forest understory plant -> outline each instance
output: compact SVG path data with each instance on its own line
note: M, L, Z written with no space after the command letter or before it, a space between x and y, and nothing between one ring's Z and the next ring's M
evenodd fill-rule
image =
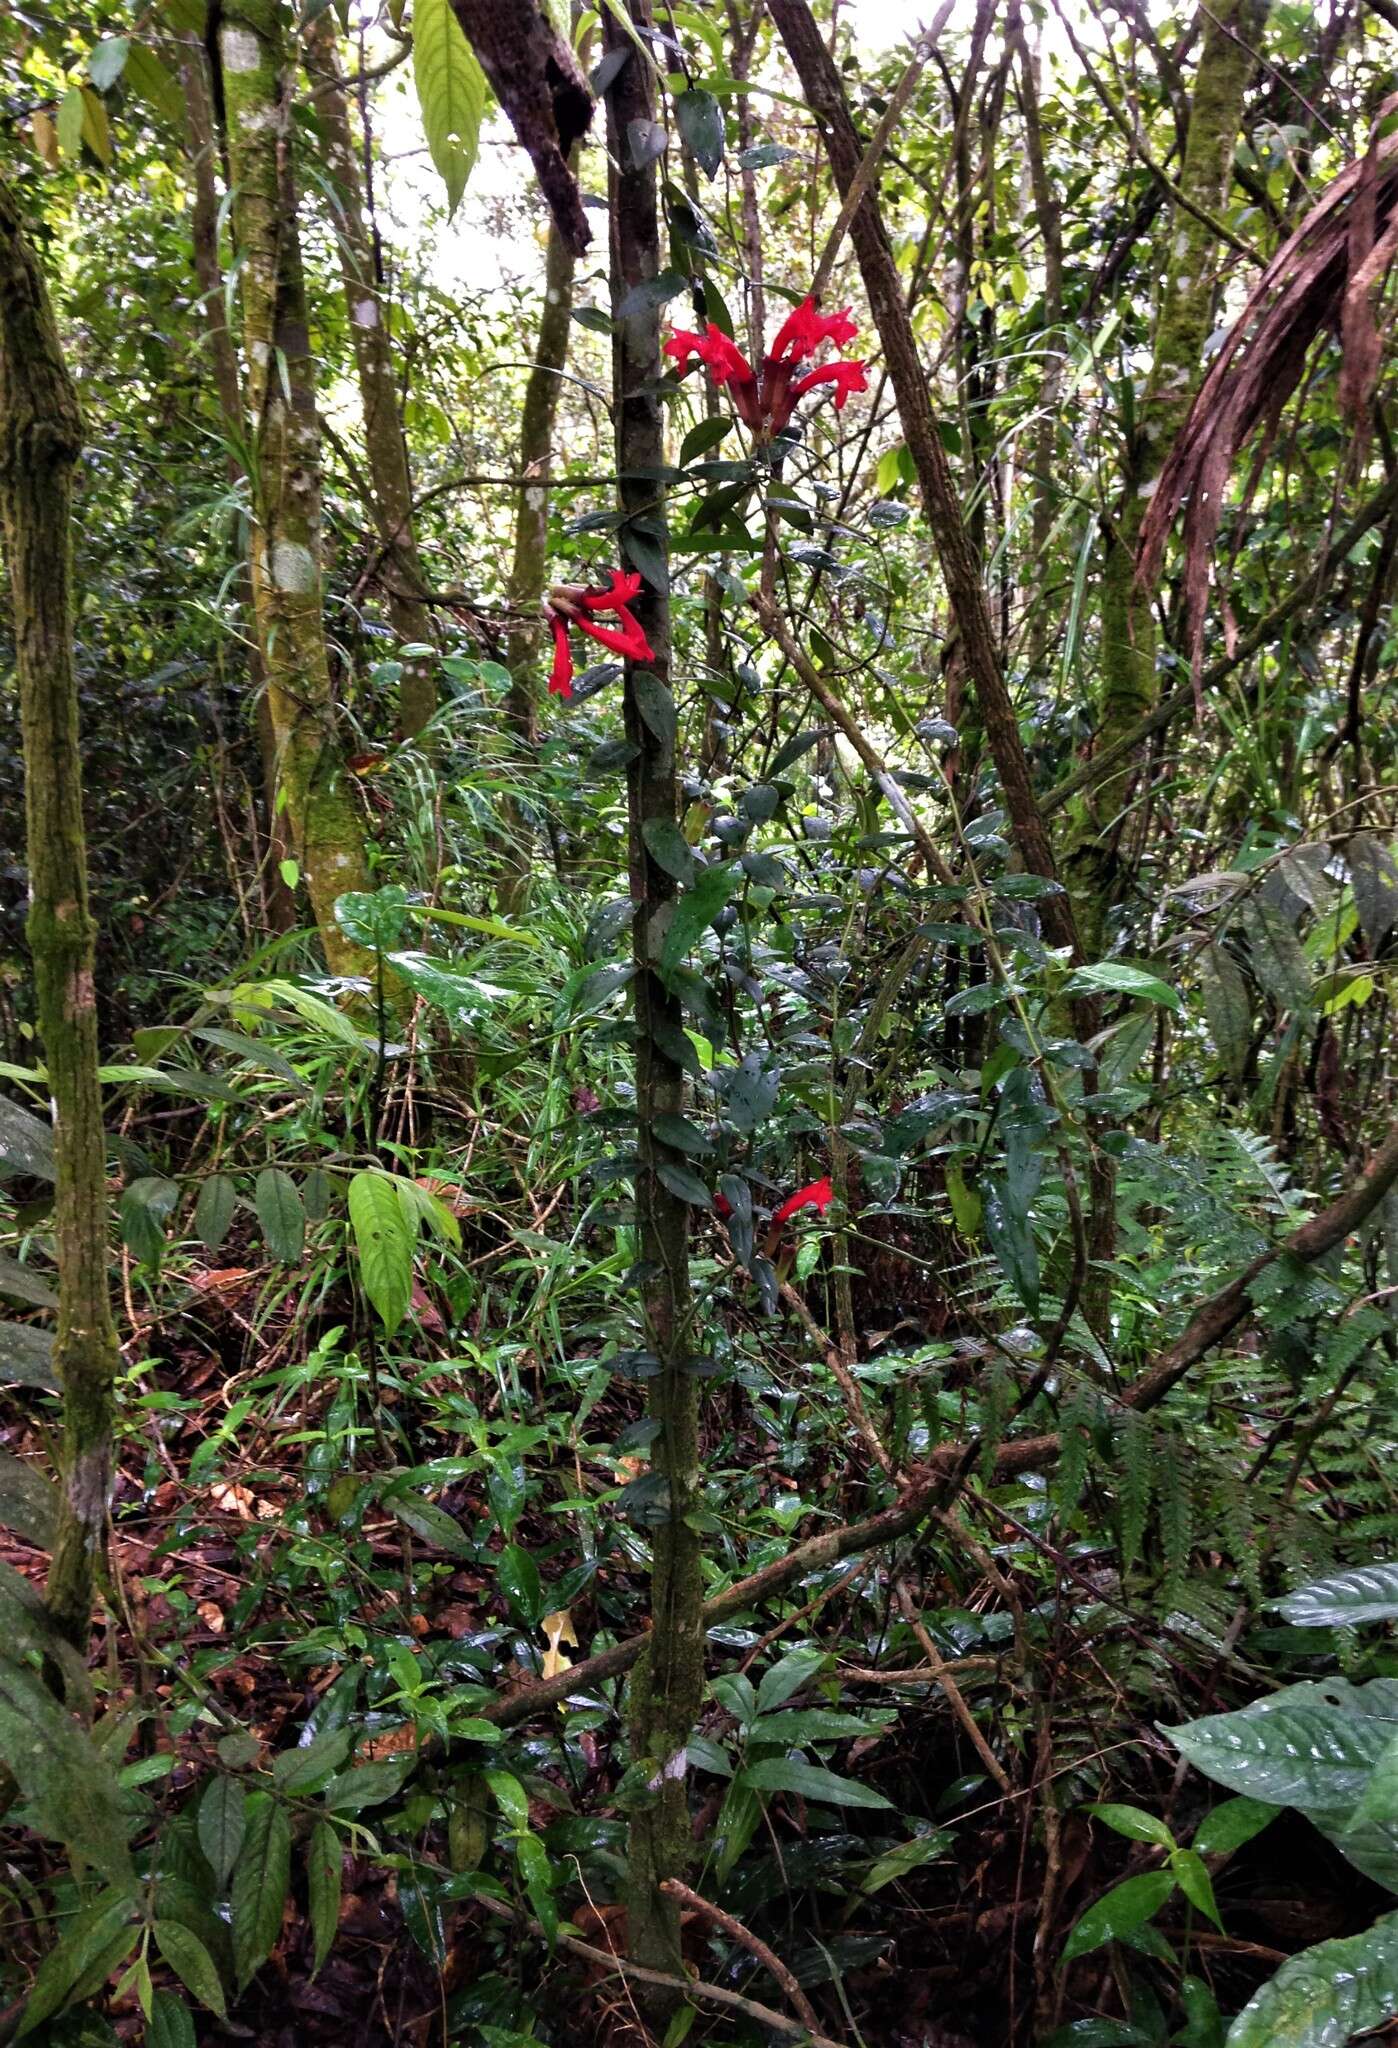
M1390 452L1393 25L1347 7L942 12L908 45L828 4L528 6L167 0L119 25L94 8L2 26L0 800L27 797L0 907L0 2038L72 2048L343 2042L450 2047L1332 2048L1398 2021L1392 1740L1398 1247L1398 869Z

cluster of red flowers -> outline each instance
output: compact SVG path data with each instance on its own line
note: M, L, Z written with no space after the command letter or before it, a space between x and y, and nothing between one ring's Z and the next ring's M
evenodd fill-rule
M786 1199L773 1214L771 1228L776 1231L801 1209L812 1207L822 1215L833 1201L833 1188L828 1175L799 1189ZM716 1212L722 1217L732 1214L730 1203L721 1193L714 1198Z
M702 333L678 329L663 345L682 375L695 357L703 363L716 387L729 387L738 416L758 435L774 435L789 423L798 400L817 385L833 384L837 411L842 409L851 393L867 390L866 365L861 361L842 358L795 378L796 366L829 342L842 349L858 331L848 308L829 315L820 314L809 295L782 324L764 361L760 379L735 343L710 322Z
M548 687L550 693L571 699L574 668L569 638L570 628L575 627L607 649L630 660L647 661L655 659L642 628L628 607L641 591L641 576L611 569L609 585L601 590L562 585L551 588L545 608L553 640L554 654ZM620 625L613 628L599 623L599 614L614 614Z

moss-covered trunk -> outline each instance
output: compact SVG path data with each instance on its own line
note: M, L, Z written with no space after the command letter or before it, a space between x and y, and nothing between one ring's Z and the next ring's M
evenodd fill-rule
M1101 686L1096 746L1110 748L1153 708L1157 693L1157 630L1149 593L1135 581L1135 556L1144 509L1202 376L1202 353L1213 324L1215 293L1225 253L1208 221L1226 209L1245 95L1254 71L1256 38L1267 13L1267 0L1222 0L1203 11L1203 33L1178 188L1184 201L1173 209L1169 255L1157 319L1152 365L1125 460L1121 498L1106 537L1101 600ZM1136 769L1129 764L1099 782L1074 819L1070 857L1075 898L1085 943L1094 958L1102 951L1122 872L1123 807L1129 800Z
M180 76L185 102L186 136L192 192L190 220L191 245L213 384L225 435L227 472L233 481L244 474L239 450L244 429L236 346L227 320L223 273L219 253L219 190L215 167L218 146L204 49L192 39L181 56ZM255 632L246 654L247 683L252 696L261 772L263 845L261 893L266 921L278 933L295 928L295 901L282 876L281 865L292 851L277 803L276 741ZM239 581L239 600L251 624L253 613L250 572L245 559Z
M382 551L389 620L401 646L431 647L434 637L432 614L422 597L426 587L414 531L412 482L388 327L389 310L375 237L366 214L366 189L357 154L338 49L335 11L327 7L306 21L302 31L325 159L337 207L334 223L348 321L355 354L374 519ZM436 709L436 657L431 652L404 657L399 693L399 724L405 738L421 733Z
M95 929L88 903L77 689L73 653L70 517L73 469L81 448L81 418L40 273L9 190L0 183L0 514L11 586L24 750L30 907L27 927L35 979L38 1020L54 1113L56 1168L54 1232L60 1281L55 1363L63 1395L62 1492L46 1596L53 1619L77 1649L86 1648L97 1562L104 1549L109 1509L117 1339L108 1296L106 1180L94 981Z
M276 744L279 784L328 965L337 973L366 974L373 962L339 932L332 909L339 895L367 887L363 823L347 776L337 723L322 608L319 435L297 220L291 87L282 0L225 0L218 38L240 273L245 401L251 462L254 524L251 552L253 598Z
M631 1685L630 1727L633 1755L645 1760L650 1791L631 1823L628 1946L637 1962L673 1971L679 1967L678 1910L658 1886L683 1871L692 1848L686 1748L701 1702L703 1678L702 1559L694 1518L699 1498L699 1380L683 1366L692 1351L687 1207L658 1177L665 1151L653 1131L656 1117L681 1109L683 1073L670 1051L681 1031L681 1011L654 964L673 914L678 885L647 849L647 826L677 823L679 808L673 739L659 737L638 709L634 664L627 663L624 730L637 755L628 768L630 888L640 907L634 919L636 1087L640 1161L635 1185L647 1339L662 1368L650 1384L650 1416L659 1426L652 1459L668 1490L668 1517L653 1533L651 1632L648 1651ZM661 270L656 166L637 167L631 150L633 124L655 121L651 75L619 21L603 14L606 53L631 53L607 97L616 443L622 509L644 523L649 549L665 552L664 496L654 480L663 463L663 424L656 386L661 370L659 312L647 309L621 319L619 310L637 286ZM646 587L634 607L654 653L648 670L668 686L671 628L667 593ZM649 25L648 0L628 0L631 20L639 29Z
M551 218L547 240L543 302L521 418L518 473L521 479L508 595L511 614L505 657L511 680L505 703L510 726L527 758L535 744L540 662L543 640L541 603L547 578L549 479L562 370L566 363L574 287L575 259L556 223ZM510 800L504 808L508 839L500 893L501 908L511 913L522 907L532 865L529 829L521 806Z

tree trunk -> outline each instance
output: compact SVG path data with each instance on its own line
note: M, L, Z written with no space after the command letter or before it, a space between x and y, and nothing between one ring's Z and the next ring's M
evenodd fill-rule
M1057 878L1049 837L1038 811L1015 710L1001 667L979 567L939 436L901 282L873 191L856 208L850 231L934 542L985 734L997 770L1017 849L1030 872ZM805 0L769 0L769 9L798 77L805 99L821 126L835 182L843 199L854 184L863 156L836 66ZM1079 952L1071 908L1062 894L1043 898L1040 915L1051 943Z
M219 34L235 231L239 247L246 403L253 462L252 580L256 620L276 741L279 780L327 962L334 973L368 974L373 960L341 934L333 913L338 896L368 886L363 825L346 773L336 718L322 608L319 436L296 211L291 90L282 0L225 0Z
M699 1500L699 1379L683 1367L693 1350L685 1204L664 1185L656 1170L666 1155L654 1131L655 1119L682 1106L683 1072L670 1052L681 1031L681 1009L654 965L672 916L678 884L650 855L646 826L676 823L679 811L673 740L659 738L639 712L633 664L627 663L624 704L626 737L638 752L627 770L631 893L641 904L634 921L636 1090L640 1160L635 1185L647 1339L662 1368L650 1384L649 1411L661 1430L652 1451L655 1469L668 1485L668 1517L653 1533L651 1630L647 1655L631 1686L630 1721L633 1756L646 1760L650 1800L630 1824L629 1949L635 1961L672 1971L680 1968L678 1908L658 1890L665 1878L682 1875L692 1847L685 1749L701 1703L703 1679L702 1559L693 1517ZM644 519L647 542L665 552L664 496L654 479L664 460L663 423L656 387L661 369L659 311L645 310L622 319L618 310L637 286L661 270L656 166L636 167L630 150L633 124L655 121L651 75L621 24L609 11L601 17L605 52L629 57L606 98L610 173L611 284L614 319L614 402L620 501L626 514ZM668 686L670 647L669 604L665 591L646 587L634 607L654 653L649 670ZM629 19L641 31L649 26L649 0L628 0Z
M1140 528L1148 498L1192 401L1210 328L1222 251L1208 223L1178 204L1170 225L1170 251L1156 327L1155 346L1136 433L1128 450L1119 507L1106 539L1101 608L1102 685L1096 747L1108 749L1155 706L1157 631L1149 593L1136 583L1135 560ZM1256 66L1252 42L1267 13L1267 0L1223 0L1206 10L1179 186L1184 199L1213 218L1227 205L1244 97ZM1103 948L1108 918L1119 893L1121 814L1136 771L1131 763L1101 781L1075 821L1070 855L1080 923L1095 957Z
M106 1545L118 1342L108 1297L105 1147L99 1077L95 987L95 928L88 905L77 689L73 653L70 521L72 474L81 447L81 419L42 279L9 191L0 183L0 513L11 582L25 767L27 850L31 902L27 927L35 977L38 1021L53 1104L56 1147L55 1237L59 1277L58 1327L54 1359L63 1392L62 1492L46 1597L53 1620L79 1651L87 1647L96 1567Z
M218 146L203 49L191 41L182 52L180 72L186 110L186 129L192 185L191 242L211 368L227 445L226 467L231 481L244 475L238 451L244 429L236 348L226 317L223 273L218 250L219 196L214 164ZM275 932L294 930L298 918L293 895L282 878L281 864L292 852L277 804L276 742L260 656L254 635L247 657L248 682L254 701L256 730L262 774L262 826L266 836L260 889L267 921ZM239 600L248 619L253 620L250 572L245 560L239 580Z
M518 472L521 480L508 594L510 617L505 660L511 679L506 698L506 716L520 748L521 767L529 761L537 738L536 713L543 632L541 605L547 579L548 482L562 371L567 358L576 259L552 218L547 236L544 293L532 366L526 383L520 433ZM532 862L531 836L523 807L512 799L503 806L507 842L499 905L508 914L515 914L526 898Z
M435 636L431 612L422 597L426 587L414 533L412 483L387 325L388 310L376 238L366 217L364 183L356 153L345 84L340 65L334 11L327 7L305 22L302 30L316 111L324 140L325 158L339 209L334 223L349 327L355 352L374 517L382 550L389 619L400 646L431 646ZM399 691L400 726L403 737L414 737L428 724L436 708L435 655L406 656Z

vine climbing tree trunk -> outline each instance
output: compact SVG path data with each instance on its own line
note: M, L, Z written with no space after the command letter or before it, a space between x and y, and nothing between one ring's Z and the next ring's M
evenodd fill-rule
M367 888L363 823L345 772L323 619L319 432L297 223L292 89L282 0L224 0L219 41L243 322L244 388L250 450L254 525L251 560L255 613L277 748L279 782L327 962L334 973L369 974L373 960L341 934L333 913L338 896Z
M35 979L38 1020L54 1113L56 1168L54 1227L59 1279L58 1328L54 1356L63 1396L62 1488L46 1598L54 1621L76 1648L86 1649L97 1564L106 1542L118 1344L108 1296L105 1148L99 1076L94 968L95 928L88 904L77 685L73 656L70 520L72 473L81 448L81 418L43 282L10 192L0 183L0 515L10 576L24 753L30 906L27 929Z
M328 7L304 20L302 34L327 166L338 210L334 223L348 321L355 355L374 519L382 551L389 620L401 646L424 650L402 657L398 720L405 739L423 731L436 709L434 630L414 528L412 480L388 330L388 307L379 245L366 210L366 179L361 172L338 49L335 13Z
M1119 504L1107 532L1101 599L1102 680L1096 745L1100 752L1118 743L1156 705L1158 636L1149 592L1136 581L1136 553L1144 511L1167 455L1187 415L1202 369L1202 354L1212 326L1215 291L1225 251L1211 223L1227 206L1245 95L1256 67L1255 42L1266 16L1268 0L1221 0L1203 10L1203 36L1194 83L1151 366L1141 404L1138 428L1128 445ZM1134 761L1100 780L1075 819L1069 856L1080 923L1094 954L1102 951L1107 921L1119 893L1121 812L1135 775Z
M505 706L509 723L526 757L536 741L537 674L543 640L541 603L547 579L549 479L562 371L566 363L574 287L575 257L557 223L551 220L547 238L543 300L532 363L525 389L520 431L518 474L521 479L508 596L511 611L505 661L511 678ZM512 800L504 809L509 842L499 896L502 909L512 915L523 903L532 862L528 829L520 806Z
M684 1366L692 1351L687 1208L660 1175L667 1156L655 1132L656 1118L681 1110L683 1086L681 1010L656 965L677 897L677 881L653 850L679 833L674 714L668 691L670 648L664 493L655 480L663 465L659 312L650 306L622 316L621 307L661 269L657 176L654 162L636 162L632 137L649 133L656 116L650 68L615 13L601 18L606 56L627 59L606 96L609 159L614 412L623 547L647 581L634 609L652 648L651 685L639 684L636 664L627 663L624 704L626 738L637 751L627 771L631 894L634 898L636 1093L640 1156L636 1179L639 1260L648 1342L661 1367L650 1383L649 1414L660 1429L652 1451L653 1467L668 1489L666 1519L653 1530L652 1605L648 1652L632 1683L629 1717L633 1754L647 1769L647 1801L631 1820L628 1946L635 1961L674 1972L680 1965L678 1907L660 1888L666 1879L682 1875L692 1846L685 1749L701 1703L703 1677L702 1558L695 1516L699 1500L699 1379ZM627 13L635 30L650 28L649 0L628 0Z

